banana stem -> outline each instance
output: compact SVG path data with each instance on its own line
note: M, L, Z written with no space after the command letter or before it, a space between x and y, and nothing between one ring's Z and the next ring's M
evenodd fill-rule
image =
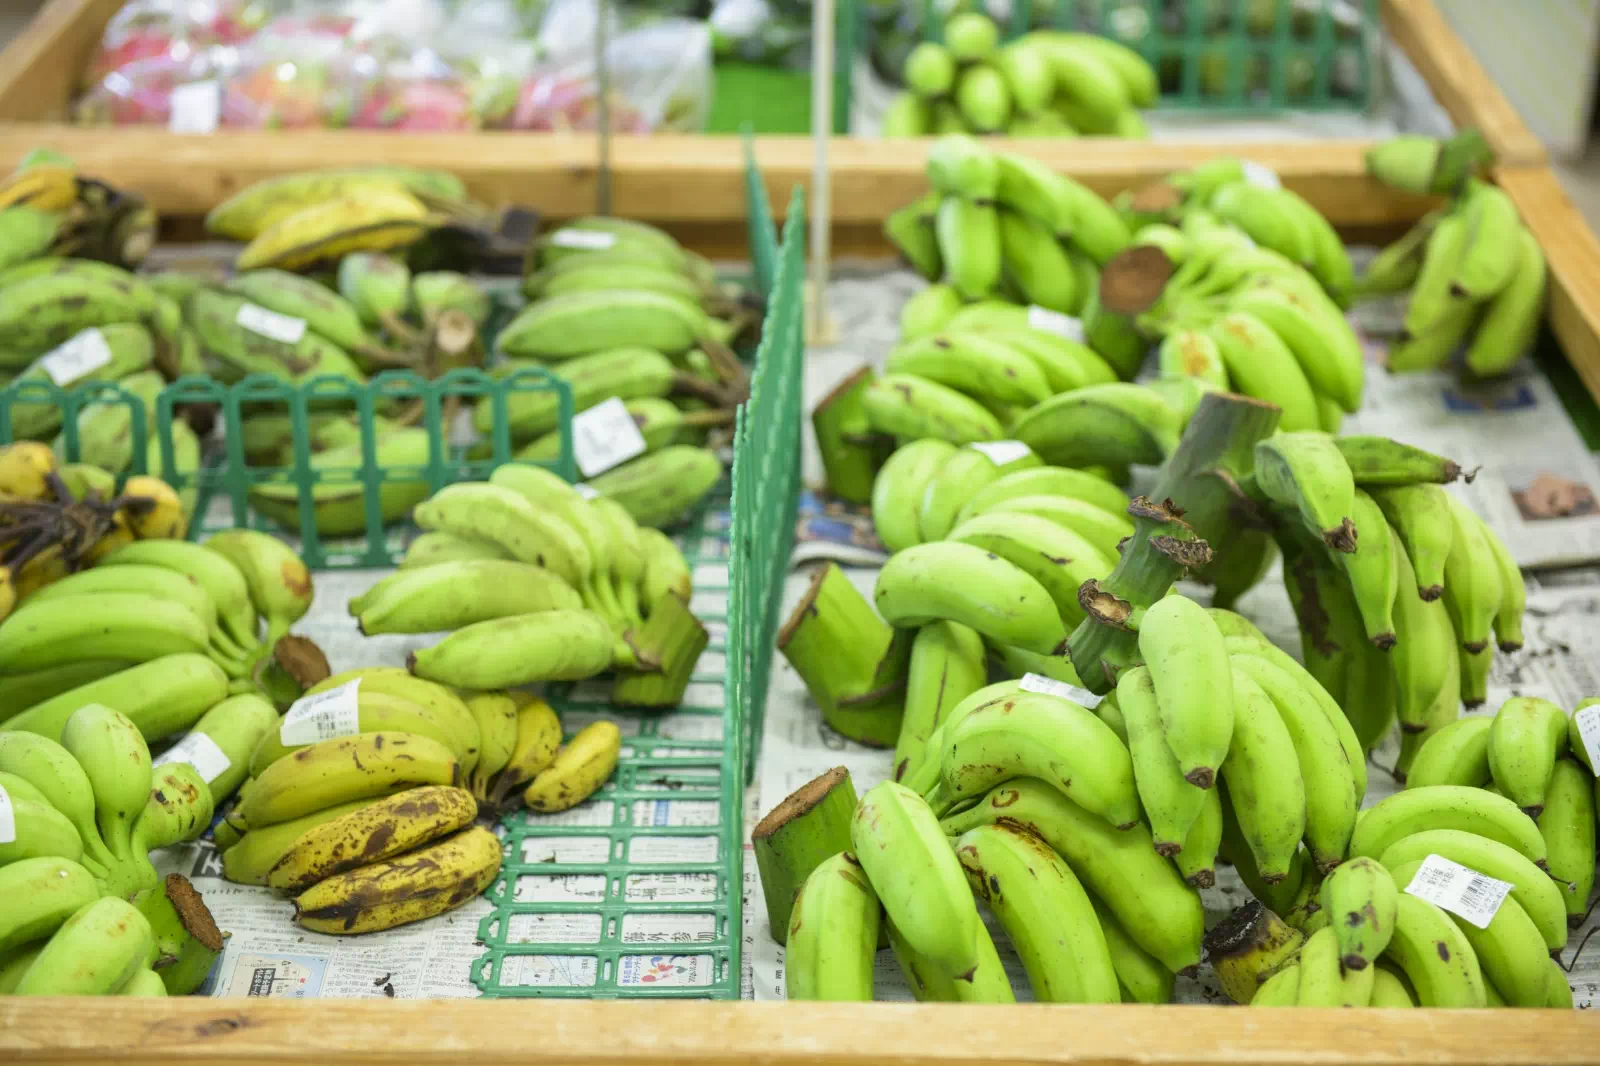
M866 418L863 397L867 387L877 378L871 366L864 366L848 376L817 404L812 414L812 420L823 463L827 489L830 494L848 502L864 504L870 502L873 485L878 469L892 451L893 439L872 432Z
M700 346L710 360L713 369L733 397L733 406L748 400L750 382L748 370L731 349L719 339L712 337L701 337Z
M650 619L636 635L641 652L661 665L657 671L619 676L613 685L611 696L616 706L664 708L676 706L683 698L696 664L709 642L709 633L683 602L674 596L667 596L652 612Z
M809 587L780 631L777 646L802 679L829 726L846 737L870 746L891 747L897 742L912 631L895 632L877 614L836 563L831 563L814 573Z
M768 912L770 936L779 944L785 944L795 897L808 876L825 860L852 847L850 825L858 799L848 771L842 766L830 769L792 793L763 818L752 831L752 844Z
M224 937L200 895L186 878L179 874L169 874L161 886L143 891L134 898L134 905L148 920L154 934L155 958L149 965L160 975L169 995L188 995L200 987L224 946Z
M1226 543L1240 507L1249 502L1237 485L1253 468L1253 445L1274 431L1281 411L1275 406L1232 393L1207 393L1160 474L1150 497L1137 497L1129 509L1136 528L1112 573L1105 580L1084 582L1078 597L1088 616L1069 637L1069 658L1086 687L1098 693L1109 692L1123 667L1138 661L1135 613L1158 601L1184 572L1206 566L1212 555L1206 537Z
M673 375L670 392L697 397L717 407L731 406L729 402L730 396L724 387L704 380L692 374L679 372Z

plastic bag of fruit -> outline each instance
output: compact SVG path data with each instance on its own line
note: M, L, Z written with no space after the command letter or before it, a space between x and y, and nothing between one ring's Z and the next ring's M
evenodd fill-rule
M622 30L607 40L610 126L617 133L692 132L704 129L712 94L711 34L705 22L669 17ZM483 123L490 128L541 131L591 130L598 122L599 87L591 45L587 50L565 49L566 57L542 63L512 88L502 82L494 92L484 92Z
M178 48L175 54L158 54L124 63L119 69L106 73L81 96L75 106L75 118L80 123L90 125L171 125L175 95L188 86L211 86L214 94L218 79L228 73L225 50Z
M235 46L251 38L269 19L287 10L291 0L130 0L110 19L97 50L85 69L85 86L97 87L108 74L126 69L130 64L143 63L146 71L158 68L147 61L165 58L180 66L197 54L217 46Z

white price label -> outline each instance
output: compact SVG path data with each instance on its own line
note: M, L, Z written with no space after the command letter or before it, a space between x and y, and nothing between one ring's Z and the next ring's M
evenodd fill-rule
M152 761L154 766L180 762L190 765L208 785L232 766L229 756L208 735L198 732L191 732Z
M1024 675L1019 684L1019 688L1032 692L1051 695L1072 701L1092 710L1102 699L1088 690L1031 672Z
M572 424L575 459L580 472L586 478L595 476L645 452L646 443L638 426L620 398L614 397L576 415Z
M1574 711L1573 718L1577 727L1585 750L1588 755L1591 766L1600 767L1600 704L1596 704Z
M1084 328L1079 318L1036 305L1030 305L1027 311L1027 322L1030 329L1050 333L1082 344L1085 339Z
M236 317L237 324L260 335L285 344L295 344L305 335L307 324L303 319L278 313L254 304L246 303L240 307Z
M41 358L39 362L56 387L65 387L112 362L112 352L102 332L97 328L90 328L82 331Z
M177 86L171 92L170 101L169 132L181 134L208 134L214 132L219 126L221 99L220 84L215 79Z
M358 693L360 678L318 694L302 697L291 706L280 726L280 741L289 746L305 745L339 737L356 735L360 733Z
M1409 894L1433 904L1460 917L1481 929L1487 928L1503 901L1514 886L1507 882L1492 878L1436 854L1430 854L1424 860L1405 890Z
M1031 448L1023 442L1015 440L972 442L969 447L983 454L997 465L1003 465L1031 454Z
M0 786L0 844L8 844L14 842L16 838L14 813L11 799L4 786Z
M607 250L614 246L616 238L612 233L571 228L562 228L551 235L550 243L557 247L586 250Z
M600 497L601 493L590 485L584 482L580 482L573 486L574 490L585 500L592 500Z
M1256 162L1245 160L1242 165L1244 179L1248 184L1264 189L1275 190L1281 188L1281 181L1278 176L1271 168Z

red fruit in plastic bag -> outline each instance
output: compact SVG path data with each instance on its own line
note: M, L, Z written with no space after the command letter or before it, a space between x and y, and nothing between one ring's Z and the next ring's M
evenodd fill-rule
M324 65L284 62L265 64L230 80L225 89L222 102L222 125L236 128L298 128L344 125L349 111L348 96L330 84L330 73Z
M370 93L352 119L351 125L357 128L409 131L455 131L472 129L476 124L464 86L452 82L431 79L389 83Z

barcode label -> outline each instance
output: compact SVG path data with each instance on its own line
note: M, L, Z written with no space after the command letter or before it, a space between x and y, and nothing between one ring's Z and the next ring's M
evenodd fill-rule
M571 228L563 228L555 232L551 237L551 244L557 247L588 250L609 250L615 243L615 235L611 233Z
M219 81L210 80L177 86L172 90L170 98L169 132L181 134L208 134L216 131L219 123L221 95Z
M1031 454L1031 448L1021 441L1013 440L974 442L968 446L983 454L999 467Z
M280 725L280 741L289 746L305 745L340 737L360 734L358 693L360 677L343 685L315 695L303 697L292 705Z
M1099 703L1101 698L1088 690L1035 673L1026 673L1019 683L1019 688L1031 692L1056 696L1074 702L1091 709Z
M1585 750L1589 758L1591 766L1600 767L1600 704L1595 704L1575 711L1573 717L1576 724Z
M1243 176L1246 183L1264 189L1275 190L1281 188L1281 181L1278 176L1271 168L1256 162L1246 160L1242 162Z
M39 363L57 387L65 387L112 362L112 352L102 332L97 328L90 328L82 331L41 358Z
M1085 336L1083 325L1079 318L1036 305L1030 305L1027 311L1027 320L1029 328L1043 332L1051 333L1080 343L1084 342Z
M251 303L246 303L239 308L236 317L237 324L260 335L285 344L295 344L304 336L307 326L305 320L275 312Z
M1481 929L1487 928L1505 898L1513 888L1512 884L1492 878L1436 854L1430 854L1424 860L1405 890L1409 894L1433 904L1460 917Z
M152 761L157 766L178 762L188 763L208 785L231 767L231 761L214 740L204 733L192 732Z
M7 844L12 843L16 840L14 812L11 799L4 786L0 786L0 844Z
M601 493L588 484L581 482L573 486L576 492L583 498L587 500L592 500L600 497Z
M574 454L579 470L584 477L593 477L645 452L646 444L639 428L620 397L613 397L574 416L572 424Z

